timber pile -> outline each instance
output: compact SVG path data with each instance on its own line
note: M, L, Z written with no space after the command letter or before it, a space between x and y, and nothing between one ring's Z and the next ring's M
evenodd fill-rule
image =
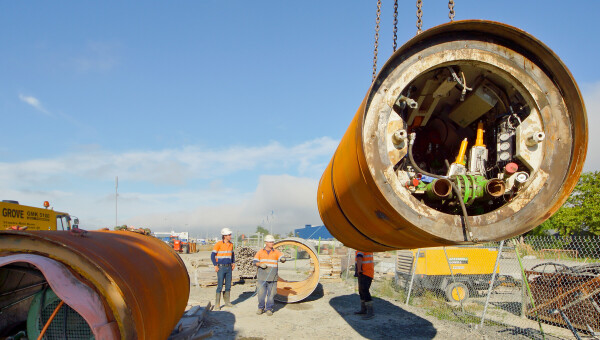
M248 279L256 278L257 270L256 266L253 265L253 261L254 257L258 250L257 247L240 246L235 249L236 272L237 270L240 278L250 278Z
M330 279L333 280L337 280L341 278L341 273L348 268L348 261L346 255L331 255L327 256L320 256L319 264L320 270L320 278L326 280Z
M219 283L217 281L217 276L211 261L210 256L205 258L198 258L192 259L188 261L184 260L189 274L192 286L202 287L206 287L215 286ZM236 267L232 274L232 285L235 285L241 278L238 271ZM237 259L237 253L236 256Z

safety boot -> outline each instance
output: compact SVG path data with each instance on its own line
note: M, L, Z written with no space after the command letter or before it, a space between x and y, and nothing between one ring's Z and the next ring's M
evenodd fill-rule
M223 291L223 296L225 304L225 306L229 307L233 307L234 305L230 303L230 291L225 291L224 293Z
M360 306L361 306L359 311L355 311L354 314L359 315L363 315L367 313L366 305L364 300L361 300L360 302Z
M214 304L213 310L218 311L222 308L220 306L221 292L217 292L216 295L215 302L215 306Z
M375 315L374 316L373 305L373 301L367 301L366 303L365 301L366 309L366 314L362 316L362 319L365 320L372 319Z

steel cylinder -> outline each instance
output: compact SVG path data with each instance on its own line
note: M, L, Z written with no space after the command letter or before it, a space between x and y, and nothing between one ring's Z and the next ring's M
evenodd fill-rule
M316 289L319 282L320 274L320 269L318 255L316 251L312 245L308 243L304 239L291 237L279 241L274 244L274 248L289 246L296 247L301 250L305 251L308 255L314 269L305 279L298 281L288 281L280 277L278 278L277 287L277 293L274 299L280 302L289 303L298 302L303 300L312 294Z
M381 69L358 109L320 181L317 196L319 212L323 222L334 237L355 250L374 251L452 245L505 239L525 232L537 226L552 215L566 200L576 184L584 163L588 139L586 111L578 86L567 68L554 52L527 32L496 22L469 20L444 24L422 32L398 49ZM485 173L496 189L490 200L467 207L468 214L463 214L455 201L430 200L411 184L422 167L437 173L440 178L451 178L456 167ZM468 139L469 146L477 144L472 153L466 153L468 159L477 157L484 165L459 161L445 169L444 160L453 162ZM509 175L516 163L529 176L524 186ZM415 133L414 165L407 156L412 141L397 132ZM531 143L531 135L544 136ZM467 226L473 235L468 237Z
M49 271L45 268L38 268L42 272L55 273L50 286L61 286L60 280L67 282L76 280L76 286L88 286L98 296L106 311L107 327L113 328L119 339L166 339L184 312L189 296L189 279L184 263L176 253L163 242L155 238L131 232L115 231L94 231L77 233L66 231L0 231L0 256L16 258L13 263L20 259L39 266L43 262L38 259L48 258L48 263L59 268L65 267L72 275L56 276L57 270ZM73 303L72 309L86 308ZM62 299L68 304L70 298L66 296ZM63 292L54 290L60 296Z

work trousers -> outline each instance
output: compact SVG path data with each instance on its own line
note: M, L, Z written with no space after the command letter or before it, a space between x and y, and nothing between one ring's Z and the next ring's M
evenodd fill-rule
M372 298L369 290L372 282L373 278L372 278L361 273L358 276L358 286L359 294L361 301L366 301L364 302L372 301Z
M230 265L228 266L219 266L219 269L217 273L218 283L216 292L219 293L222 291L223 282L225 282L225 292L230 291L232 278L232 269Z
M277 287L277 281L257 281L258 309L265 310L269 310L273 311L274 301L274 296L276 295Z

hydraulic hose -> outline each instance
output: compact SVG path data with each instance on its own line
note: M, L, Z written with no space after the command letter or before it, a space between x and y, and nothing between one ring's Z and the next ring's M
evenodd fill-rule
M464 223L466 231L466 235L467 241L474 242L472 232L468 220L468 214L464 203L462 194L453 181L450 181L453 190L457 197L462 210ZM419 172L424 175L439 179L445 178L446 177L427 172L420 168L417 164L414 159L412 150L416 136L414 132L409 135L409 139L408 156L411 163L414 168Z

